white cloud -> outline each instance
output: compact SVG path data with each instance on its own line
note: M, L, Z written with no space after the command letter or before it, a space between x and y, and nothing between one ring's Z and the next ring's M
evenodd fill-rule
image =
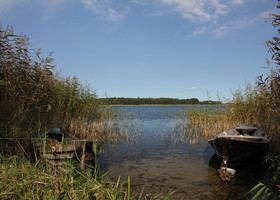
M194 90L198 89L194 86L190 88L187 89L190 90Z
M160 0L163 4L173 8L172 12L176 12L182 15L183 19L194 21L198 21L199 23L203 23L204 26L202 26L193 31L189 36L190 37L205 33L206 30L217 38L221 37L225 34L232 31L237 30L250 24L256 23L257 21L261 21L262 16L262 20L267 13L263 13L255 17L244 17L234 21L230 21L224 20L230 17L230 13L241 6L244 8L245 0L230 0L226 1L220 0Z
M207 30L207 28L205 27L200 27L194 31L190 36L195 36L201 34Z
M205 22L210 21L214 21L221 15L227 15L227 14L229 10L227 5L222 3L218 0L169 0L162 0L162 2L168 5L174 6L175 8L174 12L175 11L180 13L183 17L183 18L188 19L195 21L200 21Z
M211 31L215 38L219 38L224 36L226 33L238 30L239 29L243 29L241 28L247 27L255 23L262 22L264 22L265 18L269 16L269 11L267 11L257 15L254 17L244 17L240 19L233 21L229 22L225 25L223 25Z
M233 5L241 5L245 3L244 0L230 0L229 3Z
M111 6L111 1L109 0L81 0L81 1L87 9L89 9L94 11L97 13L105 16L105 19L110 20L118 20L123 18L124 16L123 14L115 9Z

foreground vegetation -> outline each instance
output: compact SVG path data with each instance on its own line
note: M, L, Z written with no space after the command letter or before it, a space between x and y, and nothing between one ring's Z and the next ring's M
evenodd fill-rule
M75 166L75 163L68 162L66 167L62 168L53 166L47 163L43 160L38 160L34 163L31 162L23 156L13 156L9 158L4 158L3 155L0 159L0 199L129 199L129 192L124 187L125 181L121 184L114 184L109 182L105 182L95 179L95 175L92 170L85 171L81 170Z
M158 195L144 194L143 190L141 194L133 194L130 190L130 180L128 176L127 181L121 181L120 177L116 183L114 183L108 180L105 181L98 171L94 170L94 167L90 168L86 171L80 169L79 164L74 161L66 161L65 165L61 167L56 167L43 160L40 159L33 162L23 156L14 156L7 158L0 156L0 199L62 199L60 200L77 199L122 199L168 199L172 192L166 195Z

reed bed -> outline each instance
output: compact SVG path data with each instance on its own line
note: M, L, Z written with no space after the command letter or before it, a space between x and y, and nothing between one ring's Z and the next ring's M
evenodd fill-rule
M258 88L248 84L246 89L244 91L240 90L236 91L233 95L234 96L233 100L229 103L218 106L207 108L200 108L184 111L183 120L179 119L178 121L178 125L185 135L200 135L206 141L217 134L238 124L256 124L262 128L267 133L271 140L271 152L280 152L279 144L280 138L280 115L279 108L272 104L267 94Z
M271 104L266 95L258 88L253 88L249 83L244 91L240 90L236 91L233 95L234 97L230 103L206 107L198 106L191 109L183 110L177 113L171 120L175 120L176 123L171 123L172 128L170 135L171 140L177 143L188 143L192 144L203 140L207 142L211 138L221 132L239 124L256 124L262 128L267 133L271 140L271 152L280 152L279 146L280 136L280 116L279 107L274 107L275 104Z
M143 128L139 120L135 119L123 119L121 120L117 118L108 118L101 121L80 123L80 121L74 122L76 121L71 121L69 129L69 132L74 133L76 137L82 138L86 138L92 141L94 141L101 145L107 143L117 143L122 141L131 142L138 142L143 135Z
M239 122L233 121L231 116L227 115L228 111L229 108L225 106L218 106L216 107L203 109L203 108L194 109L187 111L187 120L186 127L188 127L190 133L195 134L200 133L200 134L206 141L212 137L218 134L218 133L231 127L237 123Z
M43 56L40 49L32 49L27 37L22 35L16 35L11 27L4 29L0 25L0 108L1 112L0 119L0 138L28 138L37 137L39 133L43 132L47 129L54 127L59 127L64 129L68 129L73 119L82 123L92 121L97 121L102 119L104 115L104 108L98 100L95 92L88 86L81 83L77 77L62 77L55 69L56 66L53 63L52 52L47 56Z
M224 115L225 110L225 106L209 106L205 107L197 106L193 108L190 108L179 111L173 116L168 115L170 123L170 131L167 133L164 129L160 135L164 140L169 140L175 143L187 143L192 145L198 143L202 141L207 141L211 137L215 135L223 128L224 128L225 124L220 121L222 118L226 119L226 115Z
M80 138L87 139L102 143L111 142L116 142L120 139L125 140L131 140L132 137L131 130L121 129L117 125L118 119L114 118L114 114L112 110L102 104L104 103L98 99L96 93L88 85L84 85L79 81L77 77L62 77L55 69L51 53L45 57L41 54L41 49L32 49L27 37L22 35L16 35L11 27L4 29L0 26L0 108L1 112L0 119L0 140L24 138L32 145L32 140L36 138L49 129L56 127L61 128ZM24 148L27 148L28 142L25 142Z

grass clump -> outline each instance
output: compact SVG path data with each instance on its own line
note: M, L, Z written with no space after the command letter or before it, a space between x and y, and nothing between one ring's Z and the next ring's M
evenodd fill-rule
M126 182L115 184L111 182L103 182L102 177L98 180L94 179L95 175L91 169L84 171L80 169L72 162L67 162L67 166L61 167L56 167L49 164L43 160L39 160L34 163L22 156L13 156L9 158L5 158L2 156L0 160L0 199L126 199L128 192L125 186Z

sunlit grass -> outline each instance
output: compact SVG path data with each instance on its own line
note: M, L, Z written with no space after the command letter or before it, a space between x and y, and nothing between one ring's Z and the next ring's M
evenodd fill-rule
M127 196L127 191L124 186L125 182L116 186L113 182L106 182L106 183L99 179L99 180L94 179L94 175L92 170L84 171L80 169L72 162L67 162L67 166L61 167L52 166L43 160L38 160L34 163L22 156L15 156L8 158L4 158L2 155L0 165L0 198L3 199L123 199L123 197Z
M79 164L70 160L65 161L65 165L59 167L51 165L43 159L39 159L33 162L23 156L14 156L6 158L0 153L0 199L70 199L77 199L81 200L92 199L106 199L110 200L121 199L119 200L128 199L168 199L174 192L171 191L166 194L144 194L144 189L139 195L130 190L130 178L124 181L120 178L115 182L108 180L105 181L102 175L92 167L85 171L80 169Z

